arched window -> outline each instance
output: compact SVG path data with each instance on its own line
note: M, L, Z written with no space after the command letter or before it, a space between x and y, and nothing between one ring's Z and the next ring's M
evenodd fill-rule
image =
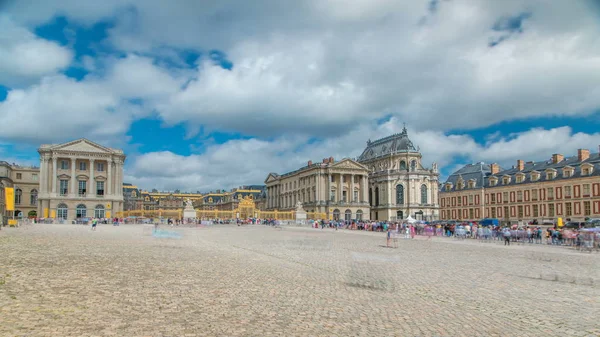
M14 203L17 205L21 204L22 196L22 190L19 188L18 187L15 191L14 198L15 198Z
M345 212L345 220L348 221L352 220L352 213L350 209L347 209Z
M66 204L62 203L57 206L57 218L60 219L67 219L68 213L68 209Z
M333 212L333 219L335 220L339 220L340 218L340 211L339 209L335 209Z
M416 171L416 167L417 163L416 160L412 160L410 164L411 168L411 171Z
M85 205L83 204L79 204L76 208L76 218L85 218L87 215L87 210Z
M427 193L428 195L427 188L427 187L424 183L421 187L421 204L427 204Z
M30 204L34 206L38 205L37 204L38 195L38 191L36 189L32 189L30 195Z
M94 216L96 218L104 218L105 216L105 209L103 205L98 205L95 207Z
M399 205L403 205L404 203L404 189L403 185L399 184L396 187L396 203Z
M379 189L377 186L375 189L375 206L379 206L380 197L379 196Z
M373 192L372 188L369 188L369 205L373 206Z
M357 210L356 215L356 220L358 221L362 220L363 213L362 210Z
M401 163L400 164L399 169L402 170L406 170L407 168L406 162L403 160L399 162Z

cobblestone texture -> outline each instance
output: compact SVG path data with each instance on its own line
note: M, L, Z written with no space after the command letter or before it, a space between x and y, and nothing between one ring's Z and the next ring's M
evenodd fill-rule
M385 248L385 234L300 228L275 229L263 226L221 226L177 229L182 239L156 239L140 226L100 226L94 233L89 227L72 225L34 225L0 231L0 336L599 336L600 288L600 255L553 247L514 245L506 248L500 244L447 239L417 240L400 240L398 249Z

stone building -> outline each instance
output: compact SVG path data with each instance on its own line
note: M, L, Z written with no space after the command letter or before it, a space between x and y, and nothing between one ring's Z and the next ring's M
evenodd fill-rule
M37 208L38 210L38 200L40 188L39 186L40 168L31 166L23 166L15 164L10 164L4 161L0 161L0 188L9 187L14 188L15 201L15 207L14 216L17 218L33 218L38 217ZM12 217L12 212L6 213L4 197L0 203L0 218L3 218L3 215ZM4 195L4 190L1 191L2 195Z
M422 162L422 155L409 138L405 127L402 132L374 141L368 141L366 148L358 158L358 162L368 168L368 178L369 182L368 201L370 205L370 217L374 220L397 220L404 219L410 216L418 220L437 220L439 216L438 191L439 187L439 175L437 164L433 163L432 168L425 167Z
M143 198L141 190L136 186L129 183L123 183L123 195L124 201L123 206L123 210L126 211L143 210Z
M352 159L346 159L336 162L330 157L319 163L309 161L307 165L297 170L280 175L275 173L270 173L265 181L267 190L266 210L294 210L297 202L301 202L305 211L324 213L331 219L343 219L347 220L358 219L369 219L368 191L368 172L366 167Z
M38 150L40 156L41 166L38 214L43 217L50 217L69 220L88 217L109 218L115 213L123 210L123 165L126 157L121 150L108 148L85 139L80 139L62 144L42 145Z
M496 218L505 223L529 222L534 220L538 223L556 223L558 218L574 221L583 221L587 218L600 218L600 154L591 154L587 149L579 149L577 155L565 158L562 154L554 154L550 160L539 162L517 160L516 165L509 169L502 169L496 164L486 165L482 164L468 165L451 175L441 187L440 194L441 206L441 218L447 220L476 221L482 218Z

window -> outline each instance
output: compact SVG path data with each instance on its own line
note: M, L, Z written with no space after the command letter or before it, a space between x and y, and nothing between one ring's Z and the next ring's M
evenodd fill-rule
M522 202L523 200L523 191L517 191L517 200L518 202Z
M583 196L589 196L590 194L590 184L583 184Z
M14 198L14 202L16 205L20 205L21 204L22 194L22 190L18 188L15 191Z
M564 196L567 197L571 197L571 190L572 190L571 186L564 186Z
M22 173L16 173L16 179L22 179Z
M547 188L547 197L550 198L554 198L554 189L552 187L548 187L550 188Z
M400 160L400 170L406 170L407 168L406 162L402 160L401 162Z
M470 180L468 184L469 189L470 188L474 188L475 186L475 181L471 180Z
M350 211L349 209L345 211L345 220L348 221L352 220L352 214L351 209Z
M457 198L457 206L462 206L462 197L460 196L458 197Z
M379 206L380 202L379 188L377 186L375 189L375 206Z
M95 208L94 213L94 217L97 218L104 218L105 216L105 210L103 205L97 205Z
M427 204L428 200L428 194L427 187L424 183L421 187L421 204Z
M522 175L518 175L516 178L516 182L518 183L522 183L523 181L524 180Z
M363 214L362 210L357 210L356 213L356 220L360 220L358 221L362 220L362 216Z
M85 218L87 215L86 205L80 204L76 207L76 218Z
M555 175L555 173L553 172L547 172L546 175L546 179L549 180L554 179Z
M97 171L102 172L104 171L104 163L98 163L97 166Z
M85 171L87 168L86 162L79 162L79 170L81 171Z
M509 196L508 192L503 192L503 203L508 203L509 201Z
M473 195L469 195L468 200L469 198L469 204L472 205L473 203L474 197Z
M78 184L78 195L80 196L84 196L86 195L86 191L87 183L86 181L79 181Z
M531 192L531 197L533 201L536 201L538 198L538 190L536 189L532 189Z
M416 160L412 160L410 164L411 168L411 171L415 171L416 169L416 164L417 166Z
M490 179L490 185L492 186L496 186L498 181L497 179Z
M586 167L587 168L582 168L582 176L586 176L590 175L590 169Z
M508 177L504 177L503 180L503 184L506 185L510 183L510 178Z
M354 202L358 202L359 196L359 191L357 190L354 191L353 200Z
M60 169L67 170L69 167L68 161L66 160L61 160L60 167Z
M491 203L495 203L496 201L496 195L495 193L491 193L490 195L490 199Z
M404 189L403 185L400 185L400 184L396 186L396 204L401 205L405 204L404 203Z
M548 204L548 214L550 217L554 217L555 215L555 211L554 204Z
M571 177L571 170L569 169L564 169L563 172L563 176L566 178Z
M568 202L566 203L565 204L565 216L572 216L572 203Z
M523 206L518 206L518 218L521 219L523 218Z
M491 210L491 218L496 218L496 207L492 207Z
M539 210L538 205L532 205L533 217L538 217L539 215Z
M531 173L530 176L531 181L535 181L539 180L540 175L537 173Z
M333 216L334 220L340 220L340 211L337 209L336 208L333 212Z
M330 175L330 180L331 182L335 182L335 176L334 175Z
M61 196L66 196L68 193L68 180L60 180L60 185L59 192Z
M330 201L335 202L335 190L331 190L330 193Z
M590 201L585 201L583 202L584 206L584 215L587 216L591 215L591 206Z
M60 219L67 219L68 212L67 205L65 204L59 204L57 207L57 218Z
M469 219L474 219L474 209L470 208L469 211Z
M96 184L96 195L99 196L104 196L104 181L97 181Z
M32 180L36 182L38 181L38 174L34 174L36 173L32 174Z
M507 219L509 218L509 208L508 206L504 206L503 210L504 218Z
M369 188L369 205L373 205L373 192L372 188Z
M38 193L39 192L35 189L32 189L30 195L30 205L35 206L37 205Z
M342 200L343 202L347 202L347 191L342 191Z

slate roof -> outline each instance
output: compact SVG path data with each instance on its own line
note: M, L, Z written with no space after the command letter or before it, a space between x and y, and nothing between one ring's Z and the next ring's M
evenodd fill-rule
M464 187L462 190L470 188L468 182L473 179L475 180L475 184L474 188L481 188L487 180L486 178L491 174L491 170L490 165L482 162L481 163L469 164L464 166L450 175L446 181L441 187L443 192L445 192L445 183L451 183L452 187L450 191L454 191L457 190L458 182L461 177L464 183Z
M587 163L593 166L592 171L590 176L600 177L600 156L599 152L594 154L590 154L589 158L583 161L579 160L578 156L574 156L568 157L555 164L551 159L546 161L536 163L534 162L526 162L522 171L520 171L515 167L501 171L495 175L498 179L498 184L494 186L489 184L489 176L486 180L485 188L491 188L512 185L519 185L527 183L537 182L553 181L565 179L574 179L583 177L581 165ZM552 179L546 179L546 169L552 169L556 170L556 177ZM568 166L572 167L574 170L572 176L563 176L563 169ZM536 171L540 173L539 179L535 181L531 180L531 171ZM525 174L523 182L517 183L515 177L518 173L523 173ZM503 184L502 177L506 175L511 177L509 184Z
M394 134L374 141L367 141L367 146L363 153L358 157L357 161L361 162L373 159L379 157L396 153L413 152L419 152L410 139L409 139L406 128L404 127L401 133Z
M490 165L482 163L472 164L466 165L449 176L445 183L441 184L440 188L441 192L457 191L459 177L462 177L464 184L463 190L469 189L468 182L471 179L475 179L476 183L474 188L491 188L514 185L520 185L528 183L535 183L560 180L565 179L574 179L582 177L582 165L587 163L593 166L592 171L590 176L600 177L600 153L591 154L587 160L580 161L577 155L565 158L558 163L554 163L552 159L540 162L528 162L524 163L524 167L521 171L515 166L508 169L500 169L499 173L492 175L498 179L497 185L490 185L491 172ZM546 169L556 170L556 177L552 179L546 179ZM573 174L570 176L563 175L563 169L568 166L573 168ZM539 180L531 181L531 173L535 171L539 173ZM507 184L503 183L503 176L509 176L511 181ZM519 174L524 174L524 179L518 183L516 177ZM446 183L452 183L452 188L448 191L445 188Z

